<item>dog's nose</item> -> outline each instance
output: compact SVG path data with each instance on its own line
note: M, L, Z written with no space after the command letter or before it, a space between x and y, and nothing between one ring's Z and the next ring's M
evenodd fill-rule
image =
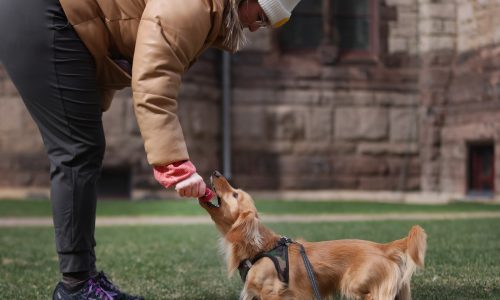
M222 174L220 172L216 171L214 171L212 175L217 178L222 177Z

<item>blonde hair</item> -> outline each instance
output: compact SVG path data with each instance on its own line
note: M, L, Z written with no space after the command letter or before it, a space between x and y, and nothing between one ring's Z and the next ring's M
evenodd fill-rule
M238 10L239 5L244 1L249 1L247 0L226 0L226 5L224 11L224 25L226 33L224 41L224 46L228 47L231 51L235 52L239 50L246 44L247 40L242 26L239 19Z

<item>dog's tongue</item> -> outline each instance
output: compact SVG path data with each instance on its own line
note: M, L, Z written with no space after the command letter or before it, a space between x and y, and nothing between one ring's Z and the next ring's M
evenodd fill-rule
M211 189L207 187L206 188L204 196L200 197L199 200L203 202L209 202L213 197L213 193Z

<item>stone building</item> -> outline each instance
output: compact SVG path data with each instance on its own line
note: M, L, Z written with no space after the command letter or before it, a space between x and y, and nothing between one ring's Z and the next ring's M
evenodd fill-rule
M231 101L230 170L234 182L245 189L277 192L307 190L305 194L292 193L292 198L327 190L330 198L341 197L376 198L376 194L396 200L443 201L473 197L500 200L500 152L496 150L500 144L500 15L500 0L303 0L296 9L291 22L277 31L262 30L251 36L251 42L245 50L231 57ZM179 113L192 159L204 176L223 167L222 84L221 53L211 49L185 76L179 101ZM5 73L0 72L0 190L44 192L48 184L48 167L40 137ZM146 161L141 139L133 114L130 92L126 90L119 94L104 117L108 145L101 182L101 192L142 197L159 190Z

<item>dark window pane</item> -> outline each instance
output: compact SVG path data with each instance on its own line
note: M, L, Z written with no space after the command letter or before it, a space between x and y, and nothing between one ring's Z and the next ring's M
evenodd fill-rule
M322 36L322 22L320 17L314 17L296 16L293 21L285 25L286 27L281 30L279 37L281 46L284 49L301 48L299 49L315 48L319 46Z
M369 6L369 0L334 0L333 3L333 9L335 14L346 15L366 15L370 13Z
M469 192L473 193L476 192L484 192L491 193L494 189L494 180L495 176L494 171L494 147L492 143L487 144L471 145L469 147L468 178Z
M490 150L489 152L490 149L484 149L480 154L482 158L482 175L486 176L490 176L491 175L493 162L492 163L493 154Z
M302 14L321 14L322 6L322 0L305 0L300 2L294 10L292 14L292 19L297 13Z
M280 30L279 37L279 41L281 48L285 50L296 49L310 49L318 47L322 38L322 34L323 30L322 25L322 17L321 13L322 5L322 0L305 0L300 2L294 10L289 22L284 25Z
M367 19L349 18L341 18L336 20L335 24L338 30L340 41L340 49L361 50L369 50L370 46L370 23Z
M372 14L374 13L371 8L374 0L332 0L332 23L338 36L332 37L335 40L339 39L339 48L342 50L352 50L371 51L372 43L372 31L371 26L376 26L376 24L372 24ZM279 36L279 41L281 48L285 50L296 49L313 49L318 47L323 39L323 23L322 0L306 0L300 2L295 9L290 22L285 25L280 31Z

